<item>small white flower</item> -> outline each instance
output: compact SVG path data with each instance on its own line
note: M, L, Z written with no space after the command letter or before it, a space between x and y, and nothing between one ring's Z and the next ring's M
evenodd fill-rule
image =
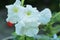
M16 0L14 4L8 5L6 7L8 10L8 16L7 14L8 17L18 14L21 10L20 6L21 8L20 3L20 1L18 0Z
M19 16L21 19L21 20L28 21L38 21L39 19L39 10L38 12L37 8L33 8L31 5L27 5L22 12L24 13L20 13ZM22 9L23 9L23 8L22 7ZM39 21L39 23L40 23L40 22Z
M45 9L41 11L39 15L39 19L41 20L38 21L42 23L40 24L47 24L50 20L52 16L50 9L46 8Z
M24 13L23 10L24 12L24 7L20 6L16 6L16 8L13 4L12 7L11 5L9 9L8 7L8 16L6 20L8 22L9 21L13 23L16 22L14 23L19 22L16 20L21 20L22 17L21 16L22 13ZM15 9L14 10L14 8L15 8ZM19 14L20 14L20 15L19 16Z
M13 23L15 23L22 18L19 18L20 15L18 14L22 14L24 10L24 7L21 6L21 4L20 0L16 0L14 4L10 5L7 5L6 7L8 10L8 15L6 16L8 16L6 20L8 22L9 21Z
M24 13L18 15L22 15L19 17L22 17L22 20L31 21L33 20L37 20L38 22L39 18L39 12L35 7L34 9L31 5L27 5L25 8L24 12L23 10ZM28 20L26 20L26 19L27 19Z

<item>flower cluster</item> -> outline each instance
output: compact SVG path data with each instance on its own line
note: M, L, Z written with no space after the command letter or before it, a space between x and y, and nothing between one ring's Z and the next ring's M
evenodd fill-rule
M38 26L42 24L44 25L48 23L50 21L51 17L52 17L51 12L49 8L46 8L40 12L38 11L36 7L32 7L31 5L26 5L25 7L20 4L23 3L19 0L15 0L17 1L15 3L11 5L7 5L6 7L8 10L8 15L6 16L8 16L6 20L6 21L11 23L14 24L15 24L15 31L17 35L22 35L20 36L24 35L32 37L33 36L38 35L36 34L40 31L39 30Z

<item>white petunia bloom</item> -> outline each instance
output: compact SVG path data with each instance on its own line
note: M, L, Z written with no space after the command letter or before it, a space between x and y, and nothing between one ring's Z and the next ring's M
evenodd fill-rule
M27 5L25 8L24 13L22 13L22 17L24 18L28 18L37 17L39 12L38 11L37 9L32 7L31 5Z
M8 5L6 7L8 10L8 15L7 16L9 17L15 15L21 11L20 7L20 3L21 4L19 0L16 0L14 4Z
M38 21L42 23L40 24L44 24L44 25L48 23L50 20L52 16L50 9L46 8L45 9L41 11L39 15L39 19L41 20Z
M34 21L34 20L38 21L39 19L39 10L38 12L37 8L34 8L30 5L28 5L24 8L23 13L20 13L19 16L21 19L21 20L30 21ZM38 23L40 23L39 21Z
M17 1L15 3L11 5L7 5L6 7L8 10L8 16L7 14L8 18L6 19L7 23L9 21L13 23L15 23L22 18L19 18L20 15L19 14L23 13L24 9L24 7L20 6L21 2L19 0L15 0Z
M10 10L9 8L8 11L8 16L6 20L8 22L9 21L13 23L15 23L19 21L17 20L21 20L22 17L21 16L22 13L24 13L23 10L24 12L24 7L20 6L17 6L16 7L13 12L13 7L15 7L15 6L11 6ZM19 16L19 14L20 14L20 15Z

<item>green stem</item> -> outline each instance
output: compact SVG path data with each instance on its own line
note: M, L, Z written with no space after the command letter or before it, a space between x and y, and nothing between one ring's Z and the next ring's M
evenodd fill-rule
M24 1L26 0L21 0L21 5L24 6Z

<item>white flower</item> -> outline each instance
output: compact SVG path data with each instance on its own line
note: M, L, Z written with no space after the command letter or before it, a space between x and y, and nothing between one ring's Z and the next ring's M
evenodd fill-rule
M38 21L39 19L39 10L38 12L37 8L33 8L31 5L27 5L23 11L23 13L20 13L19 16L21 19L22 20L29 22L30 21ZM38 23L40 23L39 21Z
M25 8L24 13L21 13L23 14L19 17L28 18L34 18L38 17L39 12L38 11L37 9L32 7L31 5L27 5Z
M21 1L17 0L16 1L14 4L8 5L6 7L8 10L8 15L7 16L9 17L15 15L16 15L21 11L20 6L21 8L20 3L20 2Z
M29 22L25 21L20 21L19 23L15 25L16 30L15 30L17 35L25 35L31 37L35 36L35 34L36 36L39 30L38 27L39 25L37 21L32 22L34 21Z
M13 23L16 22L14 23L19 22L16 20L21 20L22 17L21 16L22 12L23 14L24 12L23 13L24 7L20 6L16 6L16 8L13 4L12 7L11 5L9 9L8 7L8 16L6 20L7 22L10 21ZM15 8L14 10L12 9ZM20 14L20 15L19 16L19 14Z
M40 12L39 17L40 20L38 21L42 23L40 24L44 24L44 25L48 23L50 20L52 16L50 9L46 8L44 10Z
M17 1L15 3L11 5L7 5L6 7L8 10L8 15L6 16L8 16L6 20L8 22L9 21L13 23L16 23L18 19L19 20L22 19L18 17L21 16L19 14L23 13L24 7L21 6L21 2L19 0L15 0Z

